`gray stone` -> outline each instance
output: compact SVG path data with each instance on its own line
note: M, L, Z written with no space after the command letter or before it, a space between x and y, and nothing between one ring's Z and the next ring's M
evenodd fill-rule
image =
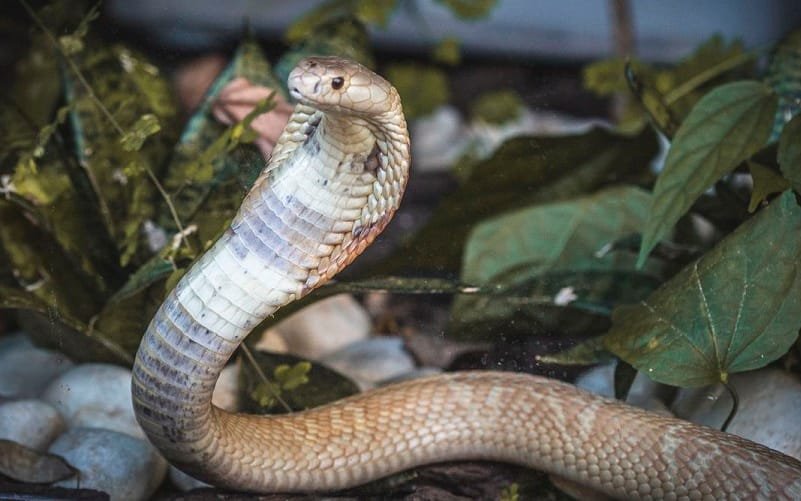
M91 428L73 428L60 436L49 448L49 452L61 456L71 465L80 471L80 487L100 490L109 494L112 501L134 501L148 499L163 481L168 465L152 445L143 440L110 430ZM70 479L56 483L62 487L77 487L76 479Z
M13 441L43 453L50 444L65 428L64 420L53 406L43 401L34 399L27 399L7 402L0 405L0 439L5 439Z
M364 388L369 387L383 381L398 377L415 369L415 363L411 356L405 351L402 338L396 337L378 337L354 343L320 360L320 362L346 375L357 382Z
M23 347L30 348L35 346L28 335L22 332L16 332L16 333L0 336L0 356L7 350L14 349L18 349Z
M177 488L184 492L200 488L207 488L212 486L185 473L174 466L170 465L169 468L169 479Z
M653 381L644 372L638 372L629 390L626 401L630 405L665 415L672 415L660 397L668 394L668 388ZM614 398L614 380L615 362L596 366L581 374L575 381L576 386L596 394L609 398Z
M801 387L801 383L796 376L777 368L767 368L754 371L731 375L730 383L735 389L740 399L739 408L727 431L797 458L801 460ZM731 396L722 384L698 389L681 389L672 409L679 417L719 429L732 409Z
M412 369L412 370L390 378L381 380L376 384L379 386L385 386L405 381L423 378L440 374L444 371L438 367L420 367Z
M4 338L0 347L0 397L13 398L37 398L45 388L53 379L72 367L73 363L65 356L57 352L33 346L27 336L15 335Z
M292 315L278 324L276 329L286 343L288 352L299 357L314 360L318 360L352 343L367 338L371 330L371 319L361 304L348 294L341 294L317 302Z
M233 363L225 367L220 374L213 391L212 402L217 407L230 412L236 412L238 408L239 367L239 363Z
M145 435L136 421L133 410L131 392L131 372L127 369L109 364L84 364L75 367L51 382L42 395L42 399L54 406L64 418L69 428L82 427L102 428L116 431L144 439Z

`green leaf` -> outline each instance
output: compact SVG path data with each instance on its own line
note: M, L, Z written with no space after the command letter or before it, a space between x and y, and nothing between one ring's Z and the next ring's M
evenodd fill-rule
M69 177L61 169L49 167L40 169L31 157L18 164L11 179L16 193L37 205L45 206L51 203L71 188Z
M767 199L769 195L782 192L790 187L790 182L773 169L753 161L747 161L753 182L753 188L748 209L749 212L754 212L759 205L761 203Z
M796 29L777 45L771 55L769 66L764 79L774 90L778 94L779 98L773 129L771 136L771 141L777 139L781 133L784 126L788 122L801 111L801 29Z
M159 287L152 287L120 300L107 302L102 309L93 319L93 327L104 333L104 337L130 354L136 353L142 337L151 319L155 314L164 297L163 289Z
M633 253L623 251L605 252L616 240L636 232L643 223L650 195L639 188L621 186L601 191L595 194L562 202L530 207L484 221L472 231L466 245L462 270L462 281L479 286L493 286L501 289L501 293L490 295L461 295L456 297L452 307L450 332L459 331L464 324L511 318L516 311L540 307L544 305L569 306L607 315L613 306L622 301L638 301L659 284L658 274L635 272Z
M512 90L499 90L483 94L471 104L471 117L492 124L501 124L518 119L524 108L524 103L518 94Z
M432 59L436 62L451 66L455 66L459 64L461 60L460 40L454 37L446 37L439 41L432 52Z
M565 271L633 269L633 261L630 257L613 252L599 258L597 253L605 246L624 236L634 233L645 223L650 196L646 191L631 186L619 186L600 191L594 194L565 201L525 208L484 221L471 232L465 248L462 271L462 281L477 284L487 284L499 275L514 270L515 280L522 281L549 271Z
M58 41L62 51L67 56L72 56L83 50L84 46L83 40L86 36L89 30L90 23L98 18L100 14L99 10L101 2L97 2L84 16L76 29L71 34L59 36Z
M796 339L801 325L801 279L799 267L801 260L801 212L792 193L787 192L746 222L697 261L688 266L639 304L618 308L613 315L613 327L604 339L608 349L656 381L677 386L698 386L727 381L730 374L762 367L784 354Z
M465 20L478 20L487 17L497 3L497 0L437 0L437 2L449 8L456 16Z
M582 79L584 88L602 97L609 96L615 93L628 91L629 88L626 80L625 73L626 60L620 58L613 58L593 62L587 65L582 70ZM640 72L640 64L632 62L637 68L637 72Z
M394 257L379 270L383 273L395 273L406 268L422 271L457 273L461 266L461 257L464 245L470 231L479 221L505 212L534 204L564 200L595 191L613 181L646 175L648 163L658 149L653 131L646 129L636 136L624 136L597 127L584 134L558 137L543 137L527 136L514 138L501 145L493 156L475 167L466 181L458 190L445 198L428 223L412 238L403 244Z
M501 491L499 501L519 501L520 498L519 493L519 485L516 483L512 483L506 487Z
M10 96L14 102L36 126L42 126L52 120L52 112L58 104L61 92L61 80L59 76L59 66L55 51L49 39L42 32L31 35L30 47L26 55L16 63L15 72ZM13 122L18 129L22 129L23 122Z
M69 69L64 70L67 102L73 105L70 115L75 150L84 183L73 181L75 187L89 190L83 195L97 204L96 210L101 214L105 233L112 236L120 252L122 266L126 265L132 256L148 254L145 241L139 231L144 221L154 216L154 200L158 193L147 173L148 168L158 175L158 169L168 157L173 139L169 133L174 129L168 126L178 116L173 106L154 109L154 97L145 92L129 67L140 67L147 64L142 56L122 47L103 47L89 46L73 58L81 71L82 79ZM160 95L159 101L173 102L167 83L159 73L151 74L148 89ZM155 120L160 123L161 132L154 134L143 145L144 136L152 132ZM132 135L121 142L125 130L133 131ZM90 83L91 89L87 88L84 82Z
M175 264L171 261L166 259L160 255L154 256L129 276L126 282L108 301L111 302L118 302L131 296L168 277L175 269Z
M778 160L782 174L791 182L793 188L796 192L801 193L801 116L797 115L784 126L779 142L778 155Z
M654 127L669 139L673 138L678 128L677 120L674 116L663 95L655 85L650 84L642 76L648 76L637 72L634 65L627 63L625 67L625 76L631 90L638 100L640 106L646 113Z
M228 127L215 120L212 111L213 104L225 86L235 78L242 77L254 84L276 89L279 85L272 75L270 65L263 52L255 41L246 38L238 48L232 60L211 86L202 103L188 121L174 152L165 174L163 184L172 199L177 215L185 227L191 224L197 225L197 238L201 245L217 236L225 223L234 215L246 193L264 166L264 159L255 147L232 139L233 132L237 125ZM159 208L158 223L172 232L177 230L168 207L163 203ZM246 128L239 126L240 138Z
M281 58L275 66L275 73L285 94L288 92L285 86L288 75L301 59L311 56L338 56L356 61L369 68L375 68L375 63L371 50L371 44L365 23L350 15L334 18L319 26L299 39Z
M639 260L641 265L650 251L668 232L699 196L719 179L764 146L768 138L776 105L776 95L766 86L758 82L742 81L721 86L712 91L699 101L679 128L669 151L664 168L656 182L649 218L644 230Z
M692 80L712 69L720 69L721 63L725 63L741 56L744 52L743 43L737 39L727 43L721 35L714 35L699 46L689 55L685 57L673 68L662 77L660 83L660 91L668 92L678 85ZM713 76L720 76L719 72ZM706 82L712 78L705 78Z
M393 83L401 97L406 117L410 119L430 114L438 107L444 104L448 101L450 94L447 78L443 71L433 66L413 63L397 63L388 67L386 71L386 78Z
M47 307L46 303L41 299L35 295L23 289L18 289L0 285L0 309L26 309L36 311L45 311Z
M161 130L161 125L157 116L149 113L140 116L136 123L132 126L130 131L125 134L120 140L123 149L130 152L139 150L147 138Z
M304 15L292 24L285 33L284 38L289 44L295 44L309 38L314 37L321 27L349 18L353 18L364 24L370 24L382 27L386 26L392 13L396 9L397 0L329 0Z
M312 366L310 362L306 361L301 361L291 367L287 364L280 365L274 369L273 375L276 381L282 390L293 390L309 382L309 373Z
M70 258L52 236L27 218L7 202L0 199L0 244L3 248L19 284L30 291L46 304L55 305L67 315L84 320L88 319L99 308L100 298L97 280L87 275ZM49 270L59 270L55 274Z
M275 396L276 392L295 411L316 407L358 393L358 387L350 380L338 373L321 365L309 362L290 355L283 355L253 350L252 354L263 374L272 375L276 380L265 383L245 356L240 359L240 400L243 411L260 414L285 412L277 403Z

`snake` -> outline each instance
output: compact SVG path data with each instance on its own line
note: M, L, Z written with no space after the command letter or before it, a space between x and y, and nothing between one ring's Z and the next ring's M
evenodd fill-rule
M135 416L152 444L176 467L195 477L221 487L253 492L321 492L345 489L424 464L457 460L493 460L531 467L616 498L663 499L801 499L801 461L731 434L628 406L546 377L499 371L470 371L445 373L381 387L322 406L288 414L263 416L227 412L210 403L217 378L248 333L275 311L327 282L366 248L386 226L399 206L410 172L410 141L398 91L385 79L359 63L335 57L312 57L301 60L288 76L288 89L297 104L272 154L225 231L185 273L157 310L140 342L132 372L132 393Z

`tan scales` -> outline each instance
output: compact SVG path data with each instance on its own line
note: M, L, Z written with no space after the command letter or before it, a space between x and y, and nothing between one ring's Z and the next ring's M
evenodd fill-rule
M150 439L173 464L195 476L220 486L258 492L318 491L342 489L421 464L456 459L486 459L506 461L544 470L616 497L654 499L801 499L801 462L730 434L646 412L587 393L562 382L523 374L483 372L447 374L385 387L311 410L284 416L257 416L231 414L211 406L211 395L219 373L249 331L267 316L331 278L371 243L396 211L409 176L409 139L398 93L386 80L355 63L335 58L312 58L302 61L289 77L289 88L299 103L267 166L244 201L229 230L191 268L165 300L143 338L136 358L132 388L136 416Z

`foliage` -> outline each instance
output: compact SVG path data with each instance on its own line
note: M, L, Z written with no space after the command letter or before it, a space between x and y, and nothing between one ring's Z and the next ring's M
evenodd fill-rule
M613 327L605 338L606 347L657 381L680 386L698 386L727 381L731 373L759 368L782 356L796 340L801 323L798 298L801 294L801 211L792 192L786 192L699 259L685 268L646 299L632 306L620 306L613 315Z
M386 76L397 89L404 103L404 114L410 119L430 114L438 107L446 103L449 99L450 93L447 80L444 73L439 69L433 66L414 63L397 63L387 69Z
M721 86L708 93L697 103L679 128L673 141L662 171L655 185L649 220L644 229L640 259L641 263L653 247L691 206L694 200L724 175L729 173L764 146L769 136L776 108L776 97L768 87L759 82L741 81Z
M0 201L0 241L3 259L0 306L24 311L20 318L39 342L56 346L78 360L109 360L129 364L150 317L166 293L189 264L225 226L263 165L261 154L250 143L255 137L248 124L258 115L270 110L272 102L264 102L241 123L227 127L213 120L210 106L226 82L240 76L276 88L269 65L257 45L246 39L180 135L175 101L161 72L141 54L121 45L107 45L90 33L90 23L98 14L94 8L81 20L60 1L35 14L44 30L32 31L32 49L17 65L12 99L0 104L6 125L1 130L0 165L4 195ZM45 79L58 85L42 93L49 110L24 89ZM58 40L52 34L55 26L62 35Z
M686 387L727 381L731 373L759 368L784 355L798 337L801 320L797 263L801 257L798 198L800 165L801 121L783 108L799 81L788 61L797 56L797 34L791 34L772 54L767 75L761 75L751 63L756 55L716 37L675 66L655 67L636 61L610 60L592 64L585 70L585 85L598 94L629 93L633 104L621 120L620 129L640 131L636 136L597 135L597 130L582 136L547 139L553 147L543 146L545 138L515 138L502 145L491 159L476 167L466 184L444 201L429 223L405 247L395 266L449 273L459 265L461 284L478 292L455 297L448 333L465 338L496 339L498 335L514 336L601 334L564 352L540 357L545 362L589 364L616 356L659 381ZM653 182L647 173L654 151L645 121L671 141L666 161ZM651 189L652 194L618 184L627 178ZM560 173L569 173L570 189L560 193ZM619 157L609 148L617 140L626 146ZM585 152L591 169L577 169ZM606 174L589 183L594 168ZM711 232L689 222L702 219ZM547 159L547 171L537 164L538 156ZM515 183L501 184L507 174ZM777 68L784 72L778 86Z
M518 94L512 90L500 90L483 94L477 98L475 102L471 104L471 115L473 119L477 119L492 124L500 124L517 119L521 114L524 107L524 103Z
M584 68L584 84L587 89L601 96L608 96L615 93L627 93L631 88L638 99L628 100L629 107L624 112L621 127L628 130L637 129L648 117L661 129L663 114L668 113L672 119L681 121L700 97L713 86L737 78L755 57L745 51L741 43L737 41L726 43L720 36L714 36L677 64L669 67L656 67L637 60L625 61L618 58L598 61Z
M489 158L473 166L458 189L444 197L431 219L373 271L398 276L327 285L296 305L342 290L454 294L448 333L463 338L530 337L545 334L595 338L549 359L581 364L614 355L664 382L689 386L727 380L731 373L760 367L783 355L797 337L801 317L798 280L801 173L801 121L798 117L798 31L773 49L764 75L753 63L757 55L737 43L714 37L676 65L655 66L636 61L606 60L586 67L586 87L601 96L626 92L631 103L617 128L598 128L566 136L521 136L506 141ZM397 1L331 0L297 22L286 34L292 46L273 69L255 41L245 39L182 129L163 73L142 55L123 45L108 45L91 33L95 10L78 19L71 9L49 7L39 14L47 31L31 31L30 51L17 65L8 98L0 107L0 307L25 311L21 318L34 334L79 360L113 360L127 365L155 308L192 262L221 233L264 163L248 124L273 105L266 99L241 123L226 127L212 118L211 105L226 84L239 76L282 93L285 75L298 59L311 53L340 54L374 65L367 28L387 24ZM323 367L290 357L255 353L256 365L243 364L242 400L251 412L275 411L279 397L298 410L357 392L354 383ZM458 43L446 37L427 64L399 63L382 71L400 89L409 118L424 115L449 99L445 66L458 63ZM474 102L473 113L491 122L505 119L519 110L519 97L503 92ZM495 1L441 1L464 20L486 16ZM671 142L664 168L652 169L660 132Z
M294 411L307 409L357 393L359 388L353 382L336 372L321 365L302 360L290 355L281 355L257 351L253 352L256 365L241 363L239 400L243 411L254 413L279 413L286 412L290 409ZM261 377L270 374L272 379ZM288 408L278 404L285 404Z
M558 137L538 137L522 136L511 139L498 148L492 157L474 167L458 191L444 198L434 215L418 233L404 243L394 258L381 267L379 271L396 273L410 269L421 270L441 274L456 274L460 270L464 245L471 230L480 221L507 211L536 204L564 200L595 191L616 181L635 180L648 174L646 170L648 161L656 154L657 146L654 134L648 128L633 137L595 128L583 134Z

